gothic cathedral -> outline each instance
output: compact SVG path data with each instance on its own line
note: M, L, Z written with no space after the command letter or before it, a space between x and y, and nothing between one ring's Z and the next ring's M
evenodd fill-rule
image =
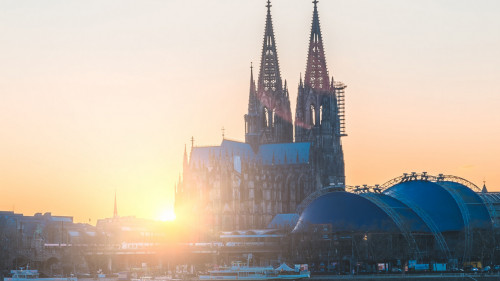
M256 82L251 67L248 113L244 115L245 133L245 143L224 139L220 146L192 147L189 157L185 147L183 173L176 187L175 200L175 211L178 218L188 220L199 229L214 233L220 231L266 228L276 214L286 214L295 213L298 206L308 195L324 187L333 186L341 186L345 184L344 162L341 137L346 136L344 124L344 90L346 86L341 83L337 83L329 76L324 51L316 0L315 0L305 76L299 82L294 126L290 104L289 91L286 80L282 81L272 21L270 0L267 5L267 12L260 66ZM295 128L295 141L292 133Z

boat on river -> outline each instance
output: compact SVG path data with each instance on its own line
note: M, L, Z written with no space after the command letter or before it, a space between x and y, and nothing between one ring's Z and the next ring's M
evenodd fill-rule
M279 267L275 269L276 273L277 271L278 279L283 280L297 280L305 278L310 278L310 273L306 264L299 265L299 264L294 266L296 267L293 269L284 263L282 263Z
M233 281L248 281L283 280L297 280L310 277L309 272L297 272L289 267L285 271L282 264L277 270L271 266L264 266L258 267L252 266L239 262L235 262L229 267L222 267L216 270L209 271L207 275L199 275L197 279L201 281L210 280Z
M38 270L33 270L21 268L18 270L11 270L11 273L12 277L8 277L4 278L4 281L77 281L77 277L73 276L65 278L40 278Z

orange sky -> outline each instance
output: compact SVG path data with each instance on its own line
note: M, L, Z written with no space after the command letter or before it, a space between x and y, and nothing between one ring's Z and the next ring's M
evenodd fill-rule
M114 190L118 193L119 214L155 219L172 208L174 184L181 170L184 145L194 136L196 145L213 145L221 142L221 127L225 126L227 138L244 140L243 116L247 108L249 71L250 62L259 63L265 16L265 1L98 0L84 1L23 1L7 0L0 3L0 186L0 210L13 210L29 215L38 212L51 212L57 215L73 215L76 221L91 221L112 215ZM498 82L500 75L500 22L498 1L404 0L359 1L339 0L323 0L318 4L328 66L335 79L346 83L347 137L343 139L346 163L347 183L353 185L382 183L405 172L423 171L461 176L479 185L485 179L490 190L500 190L500 177L496 171L500 152L500 86ZM274 0L272 10L282 77L288 81L293 110L297 93L296 88L300 72L304 72L312 9L311 0Z

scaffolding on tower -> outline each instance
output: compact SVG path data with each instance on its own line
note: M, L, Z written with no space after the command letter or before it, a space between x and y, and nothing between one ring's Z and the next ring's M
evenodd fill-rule
M337 102L338 113L340 126L340 136L347 136L345 124L345 88L348 86L341 82L335 82L334 87L335 87L335 91Z

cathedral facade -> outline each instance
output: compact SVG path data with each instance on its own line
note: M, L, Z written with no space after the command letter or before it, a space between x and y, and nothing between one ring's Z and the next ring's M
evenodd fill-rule
M281 77L271 14L271 6L268 0L267 13L259 72L256 81L251 67L248 108L248 112L244 115L245 143L224 139L220 146L191 147L189 158L186 148L184 154L183 173L176 187L175 198L175 209L178 219L184 219L202 230L216 232L226 230L257 229L266 227L276 214L295 213L298 205L310 194L324 187L334 185L343 186L345 182L344 161L341 139L345 135L344 126L344 93L345 85L336 82L329 76L324 52L317 5L315 0L305 75L303 81L300 77L294 121L292 117L288 84Z

